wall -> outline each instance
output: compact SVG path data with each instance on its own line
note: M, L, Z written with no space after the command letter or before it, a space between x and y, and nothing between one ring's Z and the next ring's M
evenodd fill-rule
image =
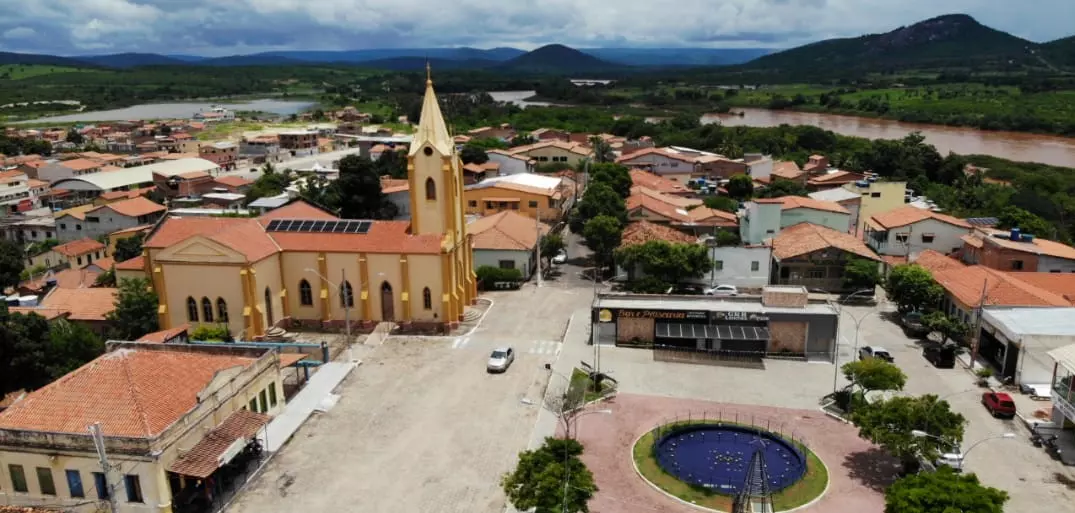
M228 327L231 334L236 337L240 337L245 329L243 313L244 303L240 276L241 266L221 264L207 265L167 262L162 262L162 267L167 298L169 320L172 327L189 322L194 326L202 323L215 325L220 323L216 303L218 298L223 298L227 302L229 319ZM202 297L207 297L213 304L213 323L205 323L202 305ZM197 301L199 317L194 321L188 320L187 297L192 297Z
M400 220L408 220L411 216L410 194L409 191L404 191L387 194L386 197L391 203L395 204L398 210L398 213L395 219Z
M861 204L857 229L858 233L862 232L865 221L875 214L889 211L905 206L906 182L872 182L866 187L859 187L855 183L845 184L844 189L860 194ZM879 194L875 198L874 194Z
M635 167L646 168L657 174L667 177L666 175L680 175L685 174L690 175L694 170L694 163L672 158L667 156L655 153L650 153L619 162L627 167Z
M85 221L70 215L62 215L56 219L55 225L56 237L61 243L76 240L85 237L85 232L87 229Z
M75 269L80 269L85 267L102 258L107 257L106 248L101 248L101 249L68 258L69 267Z
M117 231L153 223L160 218L163 212L139 217L129 217L118 213L109 208L102 208L86 214L84 222L81 223L83 228L81 236L75 236L74 232L61 232L61 236L73 237L71 240L83 237L97 238ZM71 228L70 223L67 228Z
M564 149L551 146L550 147L538 148L525 153L519 153L536 161L538 165L544 165L554 163L558 163L562 164L566 167L575 167L589 155L583 155Z
M497 250L477 249L474 250L474 263L475 269L484 266L499 267L499 261L504 260L510 260L515 262L515 268L522 272L524 277L529 277L533 271L532 267L535 254L532 252L513 250Z
M57 267L65 265L68 261L66 256L51 250L28 258L29 264L25 267L32 268L40 265L51 269Z
M1075 261L1049 256L1038 256L1038 267L1037 272L1058 272L1071 273L1075 272Z
M416 233L426 234L433 233L445 233L448 223L446 218L445 203L449 198L449 190L453 185L445 174L443 167L448 164L443 155L440 155L431 145L426 145L414 156L409 159L408 172L411 207L412 230ZM427 200L427 189L426 185L428 179L432 179L435 185L435 197ZM427 149L434 150L428 156L423 153ZM457 177L462 174L456 173Z
M62 179L74 177L76 173L72 169L62 165L58 162L54 162L46 165L37 170L37 178L51 183Z
M823 315L789 314L781 313L779 314L770 314L770 320L781 323L806 323L806 351L808 358L820 360L831 360L837 332L837 324L838 320L836 315Z
M560 219L562 212L558 200L553 200L554 207L549 206L550 197L546 195L493 186L488 187L475 187L464 191L465 210L466 214L492 215L504 210L512 210L532 218L540 214L542 220ZM485 198L509 198L518 199L518 209L512 209L510 202L502 208L498 202L494 202L492 206L486 204Z
M781 204L773 203L760 204L753 202L747 202L745 211L745 215L740 218L740 237L744 244L760 244L766 239L775 237L781 226Z
M849 211L850 215L849 222L849 229L852 229L851 233L862 233L857 229L860 225L860 218L861 197L840 201L838 203Z
M703 282L711 285L726 284L738 287L757 288L768 285L772 260L771 255L771 248L765 246L745 247L714 247L710 248L711 261L723 261L722 270L715 269L696 282ZM756 261L760 267L756 272L752 270L752 263Z
M488 155L490 161L500 164L499 175L509 175L530 172L529 167L527 162L511 156L490 152Z
M960 227L933 219L926 219L907 226L890 229L884 237L884 243L879 245L872 236L867 235L866 240L868 245L881 255L903 256L916 255L927 249L931 249L946 255L956 251L964 245L961 237L970 233L972 229ZM899 242L897 238L899 234L907 234L907 243ZM925 242L923 238L924 234L933 234L933 242Z
M808 208L793 208L780 211L780 227L783 228L805 222L827 227L843 233L848 233L850 228L850 215L848 214L825 211Z

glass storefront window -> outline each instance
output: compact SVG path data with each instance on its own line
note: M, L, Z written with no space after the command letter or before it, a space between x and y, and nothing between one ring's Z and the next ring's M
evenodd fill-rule
M1075 374L1063 367L1058 365L1056 368L1056 376L1053 383L1052 390L1055 397L1060 397L1070 404L1075 403L1075 384L1072 382L1075 381Z

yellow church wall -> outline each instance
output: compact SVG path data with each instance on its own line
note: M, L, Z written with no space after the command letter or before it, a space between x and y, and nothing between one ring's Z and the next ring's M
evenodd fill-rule
M420 151L419 155L414 157L408 165L410 178L411 220L415 226L414 233L444 233L446 221L443 201L438 201L447 198L449 184L445 183L441 157L434 152L432 156L426 156ZM426 183L428 179L432 179L435 185L435 199L428 199Z
M268 329L285 317L283 310L281 292L284 286L281 277L280 255L273 255L250 266L254 271L254 301L256 306L261 309L264 327ZM266 289L270 290L271 303L266 305Z
M445 322L444 315L440 299L443 289L440 270L439 255L408 255L408 266L411 277L409 294L412 299L411 313L414 321L433 322ZM425 288L430 288L431 308L425 309L423 294Z
M220 324L216 303L218 298L223 298L227 304L228 321L227 325L232 335L239 338L244 330L243 308L244 304L243 290L240 273L242 266L213 264L205 265L165 262L160 263L165 284L165 292L167 296L169 328L188 322L193 326L204 324L216 325ZM202 306L202 298L208 298L213 304L213 322L206 322ZM188 318L187 297L192 297L196 300L198 308L198 316L197 320Z
M321 303L319 293L321 279L316 274L305 271L305 269L319 270L318 258L319 254L315 252L287 252L280 255L283 275L281 279L283 287L287 289L286 302L289 317L305 320L322 319ZM313 295L313 305L301 305L300 283L302 279L310 283Z

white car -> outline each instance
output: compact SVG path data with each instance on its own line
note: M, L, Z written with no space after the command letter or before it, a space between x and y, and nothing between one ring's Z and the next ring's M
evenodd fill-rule
M706 295L711 296L734 296L738 295L737 287L733 285L718 285L714 287L707 288L702 292Z
M962 472L963 466L964 454L958 453L949 453L941 454L939 458L933 463L938 467L947 466L958 472Z
M554 264L561 264L565 263L567 259L567 255L565 251L562 250L552 258L551 261Z
M487 363L487 372L505 372L514 361L514 352L512 348L508 347L498 348L493 351Z

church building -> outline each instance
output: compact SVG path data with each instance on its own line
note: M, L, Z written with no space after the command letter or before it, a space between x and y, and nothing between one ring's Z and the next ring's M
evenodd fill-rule
M184 324L226 324L233 336L242 340L264 335L272 326L341 326L347 316L354 325L362 321L392 321L427 328L449 326L462 320L465 309L477 296L471 245L464 218L462 165L436 99L431 79L427 81L420 121L408 154L411 217L410 221L345 220L304 202L296 202L255 218L195 217L169 216L148 235L143 251L141 272L146 273L159 297L159 318L161 330ZM117 271L117 279L132 275Z

